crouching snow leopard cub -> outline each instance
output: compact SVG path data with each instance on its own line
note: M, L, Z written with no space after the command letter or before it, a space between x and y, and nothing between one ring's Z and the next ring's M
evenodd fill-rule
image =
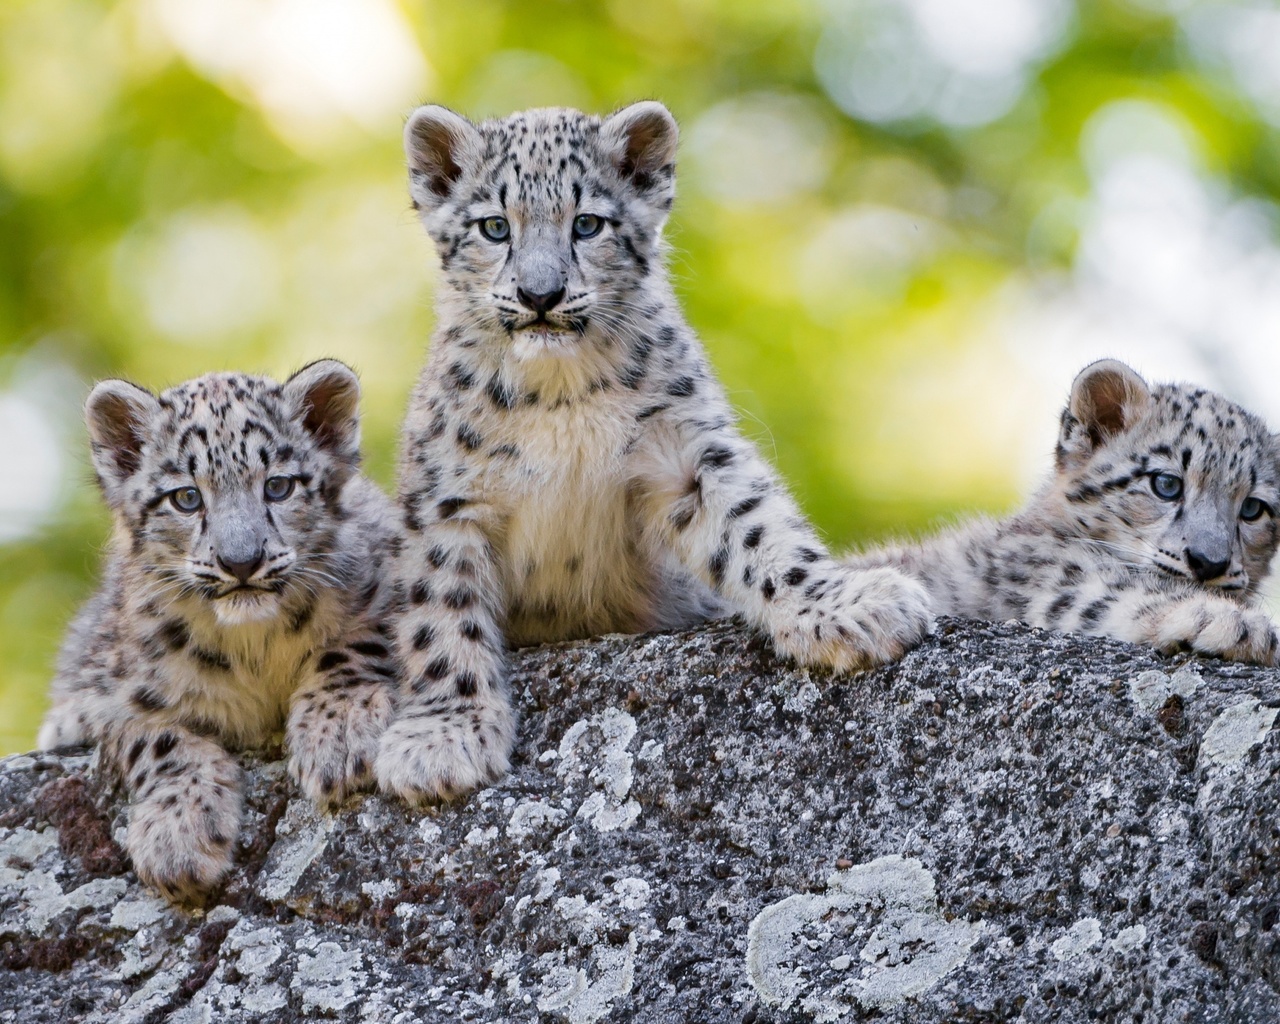
M1280 506L1280 442L1259 419L1217 394L1183 385L1150 386L1125 364L1108 360L1092 364L1078 375L1062 418L1054 474L1022 513L1000 522L978 521L917 545L874 552L850 560L858 566L891 565L904 569L926 583L938 613L992 619L1016 618L1038 626L1116 637L1169 651L1184 648L1229 659L1270 665L1277 662L1277 631L1269 616L1251 604L1280 540L1276 514Z
M855 570L834 562L759 452L736 430L733 413L673 295L664 267L661 231L673 201L677 125L663 105L643 101L603 119L570 110L543 108L477 124L436 105L418 109L405 130L412 199L440 255L439 325L404 426L400 486L407 540L395 572L407 603L395 630L406 674L400 709L381 746L376 772L382 788L409 798L448 797L504 773L515 724L504 689L503 640L516 644L685 625L736 610L769 634L778 650L806 664L853 670L895 659L925 634L929 621L927 598L918 583L890 569Z
M97 742L102 765L131 794L127 846L139 877L173 899L188 899L216 883L229 866L242 815L239 769L227 748L264 746L284 725L292 772L310 798L326 804L370 783L380 735L391 712L397 667L383 623L387 613L382 564L399 542L392 506L359 472L358 381L347 366L328 359L306 367L284 383L242 375L210 374L156 395L122 380L103 381L93 390L85 407L94 467L115 523L103 582L68 630L38 743L43 748Z

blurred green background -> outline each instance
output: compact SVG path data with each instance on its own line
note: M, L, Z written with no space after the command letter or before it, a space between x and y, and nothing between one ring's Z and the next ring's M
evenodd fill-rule
M602 112L641 97L663 99L683 123L679 198L669 231L676 285L744 419L834 545L926 530L966 511L1009 509L1047 466L1059 406L1075 369L1100 355L1124 356L1155 379L1198 378L1280 421L1280 263L1275 202L1280 195L1280 13L1274 6L1173 0L652 0L411 3L392 0L4 0L0 15L0 753L31 746L61 629L90 588L108 528L88 471L79 407L93 379L120 374L157 389L217 367L280 375L324 354L351 361L363 374L368 462L378 481L391 486L397 425L432 326L433 252L408 209L399 140L402 118L421 100L441 101L478 118L532 105L571 105Z

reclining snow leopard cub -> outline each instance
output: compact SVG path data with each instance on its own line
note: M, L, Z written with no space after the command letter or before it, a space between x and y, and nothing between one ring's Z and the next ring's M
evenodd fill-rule
M673 201L677 124L661 104L642 101L603 119L564 108L533 110L478 125L437 105L418 109L405 128L412 199L440 256L439 324L404 426L400 480L407 543L395 571L408 601L396 634L407 672L402 707L382 743L376 770L383 789L411 798L434 798L464 791L504 773L515 723L505 693L503 645L678 626L736 610L769 635L778 650L808 665L859 669L897 658L924 635L930 618L920 585L891 569L855 571L834 561L754 446L743 437L696 337L684 320L665 273L661 231Z
M1277 663L1276 624L1252 603L1280 541L1280 440L1256 417L1218 394L1183 385L1150 386L1124 363L1104 359L1085 368L1076 378L1062 419L1054 473L1025 510L1001 522L977 521L918 544L867 553L848 560L858 566L894 565L913 574L927 586L938 614L991 619L1018 618L1032 625L1114 637L1170 651L1184 648L1229 659L1268 665Z
M119 379L97 384L85 405L94 467L115 524L102 585L72 623L62 651L38 745L42 748L97 742L104 767L131 794L127 846L138 876L172 899L188 899L215 884L230 865L242 815L239 770L229 748L262 746L284 726L291 770L311 799L327 804L369 784L380 735L391 712L397 663L384 630L390 586L380 586L384 562L398 543L393 506L377 488L359 474L358 380L346 365L329 359L309 365L281 385L267 378L210 373L156 395Z

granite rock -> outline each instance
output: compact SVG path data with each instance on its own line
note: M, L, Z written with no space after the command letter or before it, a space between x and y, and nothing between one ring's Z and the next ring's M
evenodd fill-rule
M90 754L17 756L0 761L0 1022L286 1022L321 1019L386 1023L446 1020L571 1022L1006 1021L1260 1022L1280 1019L1280 673L1017 626L941 621L935 635L897 666L843 679L797 669L774 658L761 638L730 622L683 634L611 637L515 652L512 671L523 736L510 777L458 804L417 812L372 795L321 816L299 795L279 760L246 756L249 809L233 875L200 911L170 907L137 883L119 846L125 815L118 799L98 785Z

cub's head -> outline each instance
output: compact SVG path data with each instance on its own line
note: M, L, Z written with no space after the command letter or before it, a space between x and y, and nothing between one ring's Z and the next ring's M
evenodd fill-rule
M1057 475L1055 490L1070 521L1139 570L1153 571L1240 597L1251 594L1265 576L1280 537L1276 516L1280 506L1280 436L1272 435L1261 420L1220 395L1183 385L1150 386L1126 364L1107 359L1087 366L1076 378L1063 418L1056 455Z
M638 286L661 263L660 233L673 201L677 123L658 102L637 102L604 119L568 109L536 109L477 124L440 106L422 106L410 118L404 130L412 200L439 252L448 289L442 297L465 322L511 342L518 357L574 354L585 338L623 331L637 320Z
M155 582L157 602L206 601L226 625L271 619L291 597L337 583L331 562L342 486L359 464L358 378L341 362L324 360L305 367L282 385L268 379L232 374L207 374L157 395L123 380L107 380L95 386L85 405L93 462L103 494L114 513L131 562Z

